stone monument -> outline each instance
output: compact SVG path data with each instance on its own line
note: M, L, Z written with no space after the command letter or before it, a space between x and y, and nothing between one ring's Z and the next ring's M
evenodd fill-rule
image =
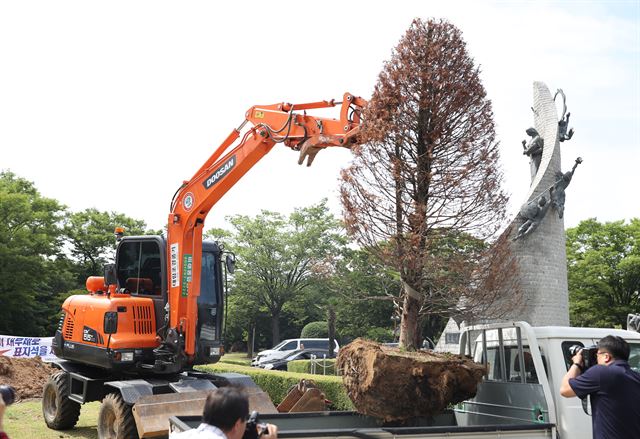
M577 157L571 171L563 173L561 169L561 158L560 143L571 139L575 131L568 128L570 115L567 111L565 93L559 89L553 97L545 84L541 82L533 82L533 112L534 126L525 130L530 139L522 141L523 152L530 160L531 185L519 212L505 231L511 241L511 249L517 260L520 269L514 274L524 302L506 317L510 320L523 320L534 326L569 326L566 242L564 225L565 191L582 159ZM459 326L451 318L436 346L436 350L451 350L456 348L452 343ZM562 99L563 112L561 118L558 117L555 100L559 95ZM493 321L487 318L485 322ZM505 291L506 296L511 292Z
M574 133L568 126L569 113L566 112L566 98L561 89L553 97L545 84L541 82L535 82L533 86L533 111L534 127L525 131L532 137L529 142L523 141L524 154L530 156L531 184L525 201L519 213L507 230L512 240L512 250L519 264L518 283L523 295L524 304L509 317L514 320L524 320L535 326L550 325L569 325L566 249L564 221L565 190L569 184L577 167L583 161L578 157L571 171L563 173L561 169L561 159L560 142L571 139ZM563 113L561 118L558 117L555 100L558 95L562 97Z

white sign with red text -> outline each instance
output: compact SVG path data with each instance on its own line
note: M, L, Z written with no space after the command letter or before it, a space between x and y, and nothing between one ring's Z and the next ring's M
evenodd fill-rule
M48 362L58 359L52 352L51 347L53 337L27 337L0 335L0 355L15 358L33 358L37 356L41 357L43 361Z

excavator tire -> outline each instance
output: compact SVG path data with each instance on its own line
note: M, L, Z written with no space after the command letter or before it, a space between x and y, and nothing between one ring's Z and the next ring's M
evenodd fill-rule
M73 428L77 422L80 414L81 405L77 402L73 401L68 398L69 392L68 378L66 372L60 371L50 376L44 387L42 403L43 416L48 427L57 430L65 430Z
M114 393L109 393L103 400L99 413L97 427L99 439L137 439L139 438L131 407L124 402L120 394Z

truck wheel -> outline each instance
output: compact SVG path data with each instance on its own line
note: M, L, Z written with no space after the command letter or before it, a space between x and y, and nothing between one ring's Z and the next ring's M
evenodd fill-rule
M66 372L60 371L50 376L43 389L43 397L42 402L43 416L48 427L57 430L65 430L73 428L77 422L80 414L80 404L68 398L69 393L68 378Z
M99 439L138 439L138 435L131 407L124 402L120 394L110 393L103 400L99 413L97 426Z

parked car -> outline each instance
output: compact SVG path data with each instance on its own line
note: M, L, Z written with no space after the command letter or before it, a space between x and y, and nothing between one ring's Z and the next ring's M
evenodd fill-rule
M282 370L286 371L288 362L296 360L308 360L314 358L323 358L328 357L329 353L327 349L304 349L302 350L298 350L290 353L283 358L271 360L263 363L258 367L262 367L267 370Z
M296 339L288 339L283 341L271 349L260 351L253 359L251 363L252 366L260 367L260 365L268 361L282 358L295 351L303 349L324 349L328 350L329 346L329 338L298 338ZM334 341L334 353L337 353L339 349L339 345L336 339Z

